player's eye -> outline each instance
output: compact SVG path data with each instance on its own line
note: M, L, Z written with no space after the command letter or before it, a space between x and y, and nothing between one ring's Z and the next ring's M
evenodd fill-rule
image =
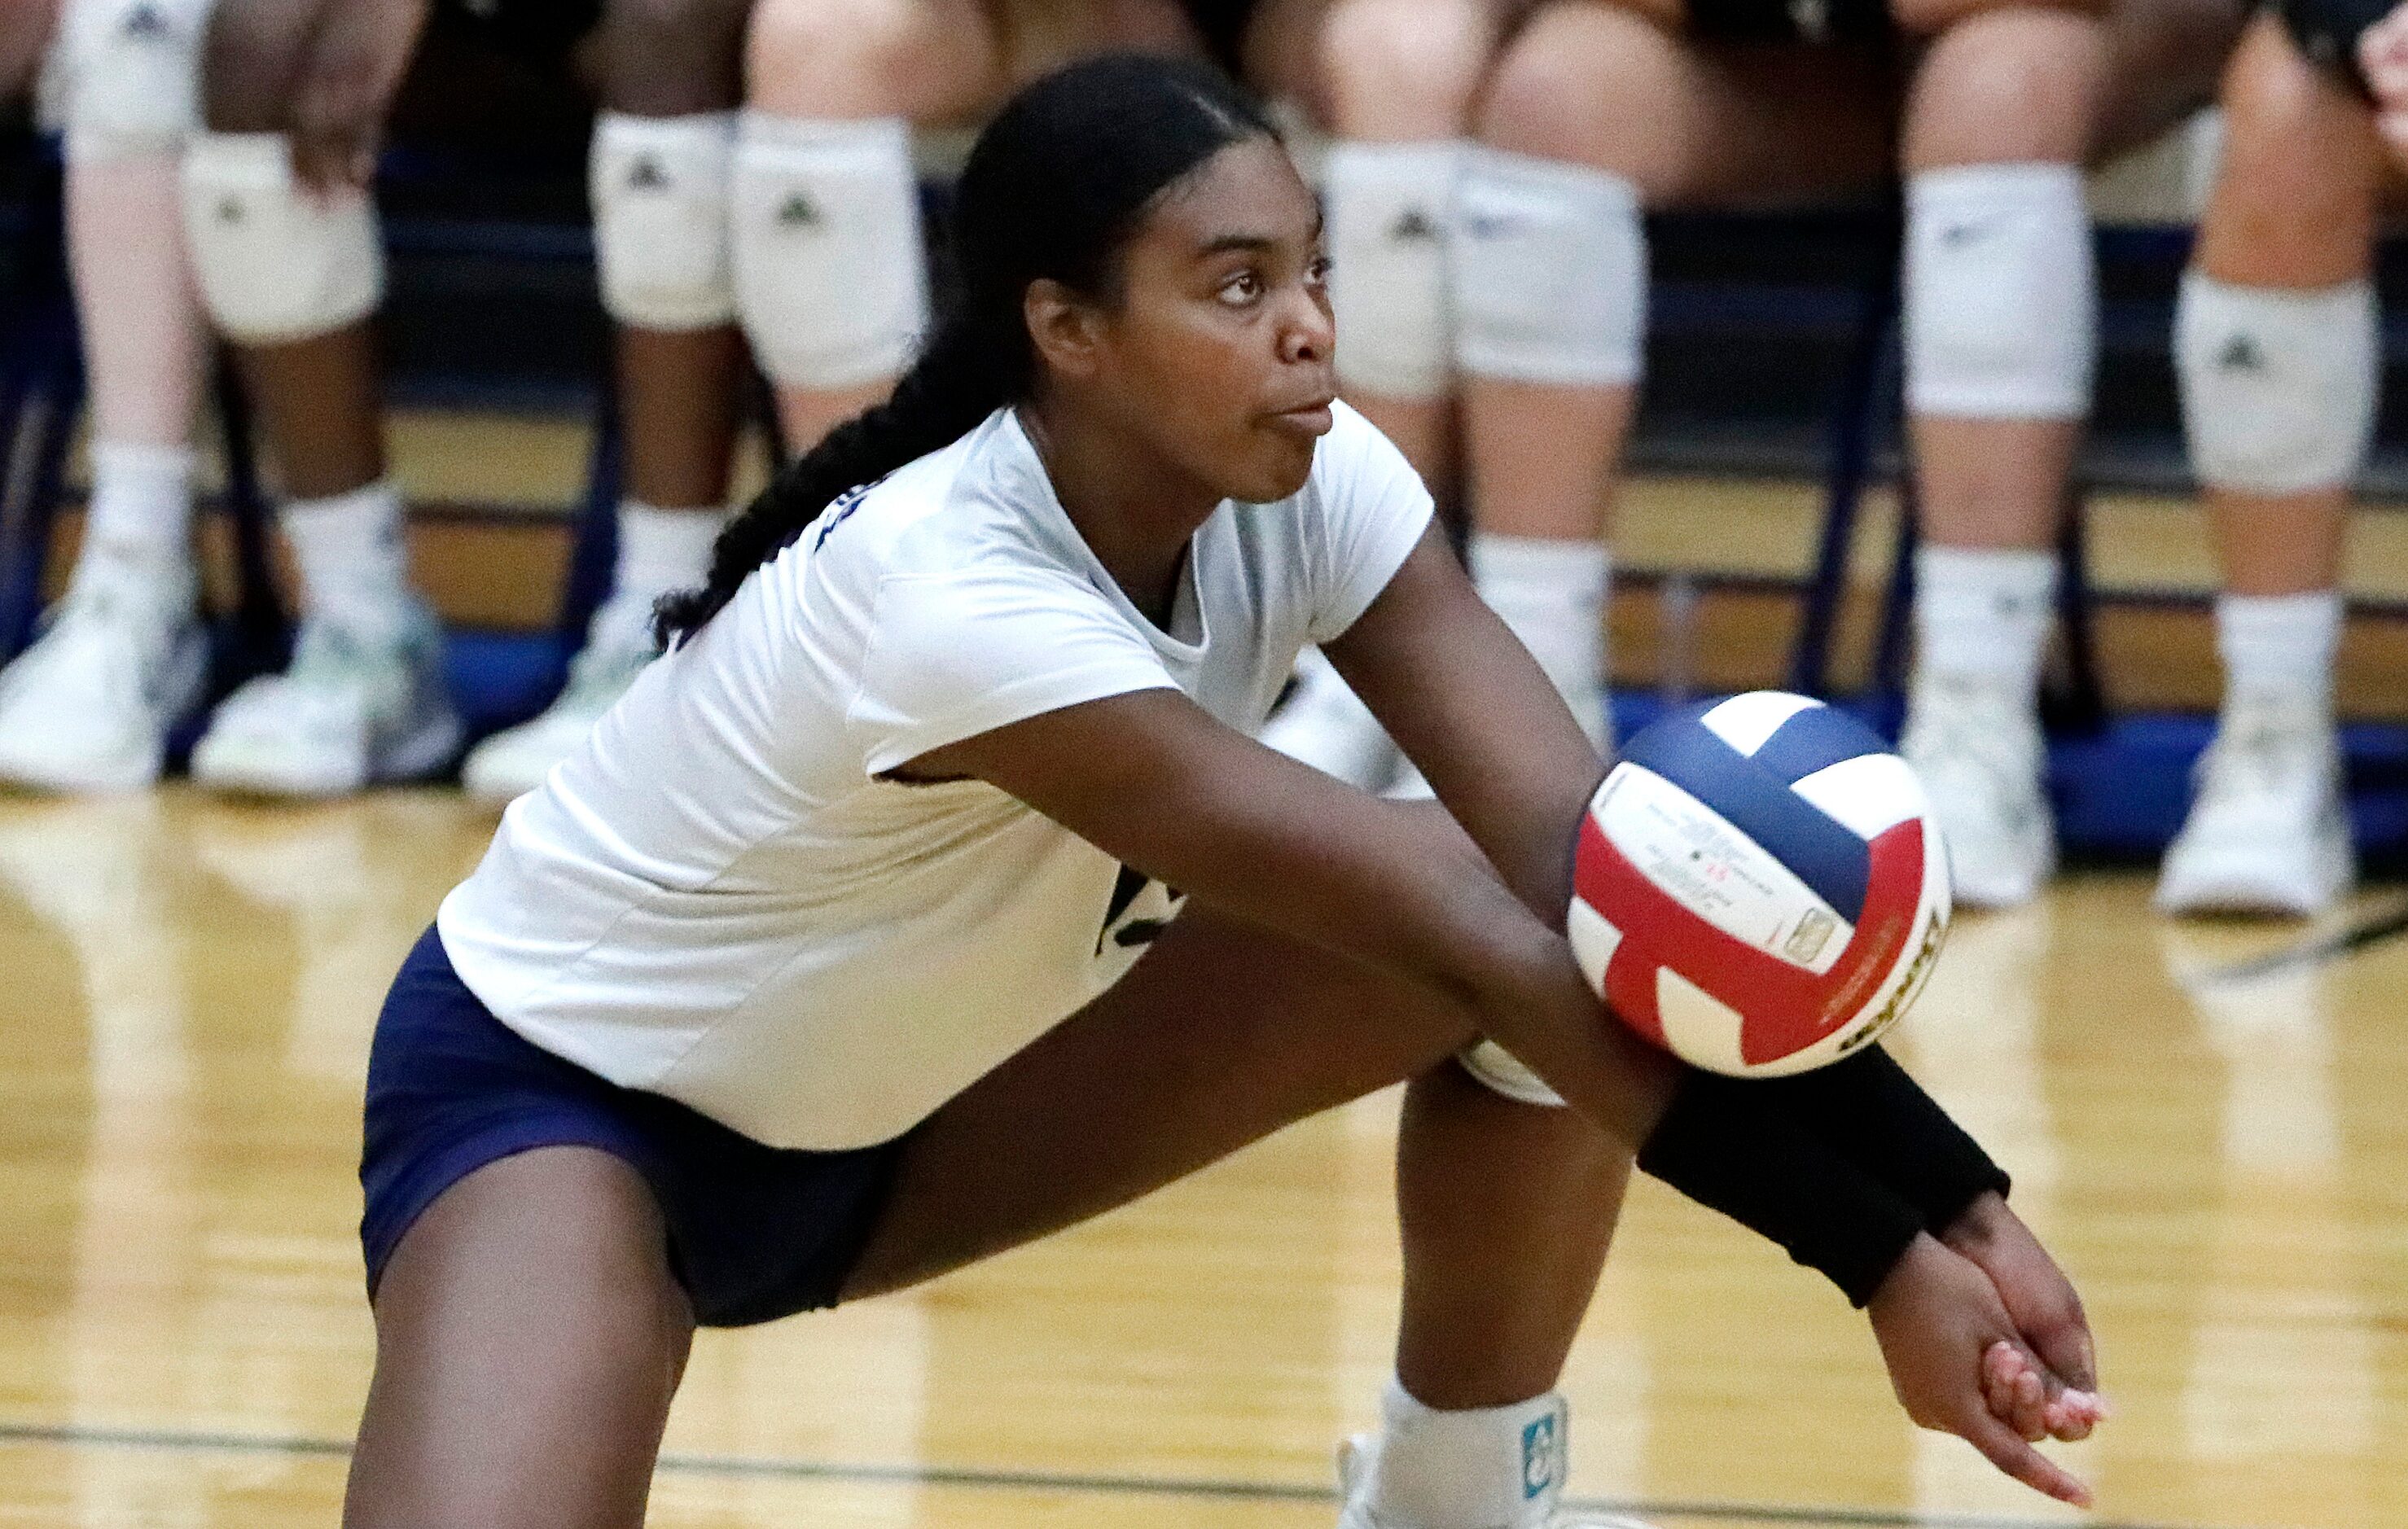
M1316 287L1326 286L1328 280L1331 264L1330 257L1325 253L1314 257L1308 265L1306 275L1308 284Z
M1266 285L1260 273L1251 267L1233 273L1224 279L1216 293L1220 301L1231 307L1245 307L1257 301L1265 294Z

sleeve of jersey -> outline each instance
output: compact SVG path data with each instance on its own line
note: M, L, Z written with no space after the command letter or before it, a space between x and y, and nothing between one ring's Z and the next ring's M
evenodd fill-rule
M1336 422L1318 450L1309 495L1317 517L1319 567L1315 569L1315 608L1308 635L1314 643L1330 641L1345 632L1383 591L1426 530L1433 514L1433 497L1398 449L1363 417L1340 403L1336 408Z
M868 775L880 776L932 750L1043 713L1122 693L1177 686L1149 645L1100 597L1068 580L1002 567L941 576L893 575L879 589L858 693L846 713Z

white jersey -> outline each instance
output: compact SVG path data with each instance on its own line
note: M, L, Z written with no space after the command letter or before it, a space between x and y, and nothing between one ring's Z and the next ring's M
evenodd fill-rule
M1129 876L1102 851L983 781L909 785L881 776L933 750L1047 711L1129 692L1174 687L1235 729L1260 727L1302 647L1343 633L1387 583L1430 521L1431 498L1393 445L1341 404L1301 493L1275 505L1222 504L1194 535L1168 633L1134 607L1071 524L1015 415L1000 410L965 438L838 502L690 640L652 665L541 788L511 804L481 865L443 901L437 927L461 979L508 1027L617 1084L666 1093L768 1145L828 1150L896 1137L1112 983L1142 951L1134 925L1169 916L1168 894Z

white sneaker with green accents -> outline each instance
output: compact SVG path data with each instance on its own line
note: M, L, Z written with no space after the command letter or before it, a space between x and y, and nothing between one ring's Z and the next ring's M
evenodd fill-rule
M286 672L252 679L221 704L191 759L194 779L219 790L255 795L316 798L350 794L373 784L423 779L441 771L458 750L462 730L446 688L441 635L430 611L413 598L375 632L357 631L317 616L305 621Z

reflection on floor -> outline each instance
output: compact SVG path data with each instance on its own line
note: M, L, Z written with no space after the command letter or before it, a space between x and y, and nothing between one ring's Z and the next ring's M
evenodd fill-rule
M220 805L182 791L101 803L0 802L0 1521L33 1525L331 1523L371 1350L353 1241L358 1079L381 985L491 825L447 793L399 793L305 810ZM2235 965L2301 939L2293 928L2169 928L2147 914L2142 879L2077 877L2032 910L1964 921L1899 1050L2016 1172L2020 1206L2078 1273L2100 1327L2118 1418L2069 1457L2099 1484L2104 1518L2129 1524L2351 1528L2408 1523L2408 941L2235 978ZM1305 1125L1126 1212L908 1297L702 1341L675 1419L653 1519L664 1525L1175 1524L1221 1529L1329 1524L1326 1457L1340 1433L1367 1424L1386 1358L1397 1271L1386 1194L1394 1099L1380 1096ZM1797 1522L2043 1524L2066 1517L1898 1416L1861 1323L1823 1286L1732 1227L1643 1185L1570 1371L1577 1494L1651 1505L1668 1525Z

